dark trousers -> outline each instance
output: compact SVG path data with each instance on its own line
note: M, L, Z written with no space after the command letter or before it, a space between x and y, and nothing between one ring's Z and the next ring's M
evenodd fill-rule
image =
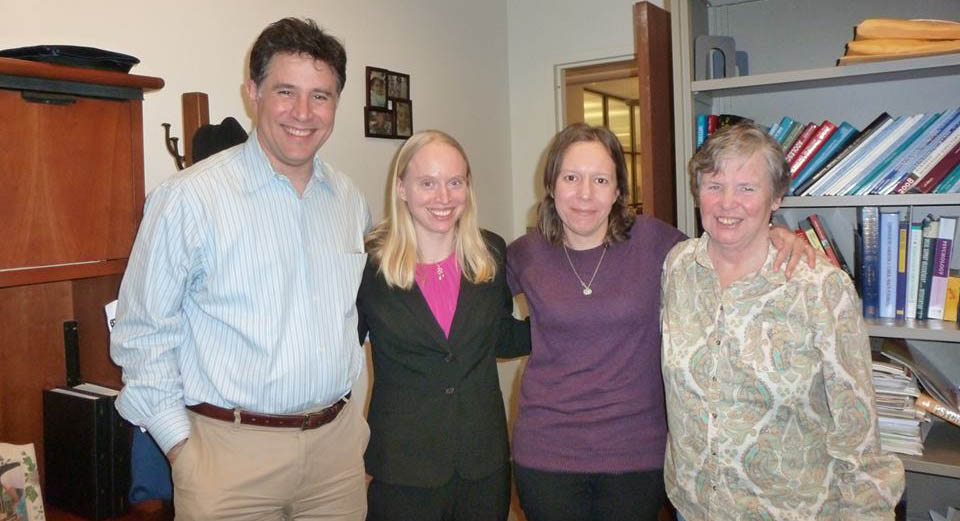
M544 471L516 465L515 476L520 502L528 521L656 521L658 513L664 504L666 496L664 486L662 469L618 474L590 473L571 473Z
M487 477L476 480L466 480L455 474L446 484L435 488L396 485L385 483L374 478L368 486L368 521L505 521L508 517L510 497L510 466L506 466Z

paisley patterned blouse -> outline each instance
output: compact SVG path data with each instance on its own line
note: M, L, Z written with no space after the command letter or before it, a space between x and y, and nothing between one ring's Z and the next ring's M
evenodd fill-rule
M721 289L706 247L709 237L706 233L701 239L691 239L676 245L665 260L663 276L662 326L663 330L662 361L669 429L664 478L670 499L687 521L726 520L893 520L893 509L904 488L903 468L899 459L880 450L868 342L857 296L848 276L825 261L812 268L799 262L790 281L772 267L776 250L771 246L762 270Z

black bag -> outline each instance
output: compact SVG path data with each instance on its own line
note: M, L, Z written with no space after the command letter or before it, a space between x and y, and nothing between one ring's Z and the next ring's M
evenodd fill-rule
M12 58L50 63L62 65L127 73L135 65L139 63L139 59L130 55L89 47L65 45L39 45L34 46L0 50L0 57Z

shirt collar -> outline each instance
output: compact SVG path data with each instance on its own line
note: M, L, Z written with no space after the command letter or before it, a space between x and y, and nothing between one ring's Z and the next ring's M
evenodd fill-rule
M262 148L259 142L257 131L255 128L249 135L245 143L241 145L245 164L253 168L247 168L242 178L242 183L245 191L254 192L272 182L278 182L289 183L282 174L276 172ZM313 172L304 195L313 190L312 186L316 185L324 187L335 194L335 189L329 178L328 166L315 155L313 159Z
M774 271L773 266L778 250L771 245L768 249L764 263L758 272L746 278L734 282L730 287L738 287L749 293L762 292L771 286L779 286L784 284L788 281L784 275L784 266L780 270ZM694 257L697 264L703 269L708 271L712 277L716 277L715 269L707 249L711 237L704 231L696 246Z

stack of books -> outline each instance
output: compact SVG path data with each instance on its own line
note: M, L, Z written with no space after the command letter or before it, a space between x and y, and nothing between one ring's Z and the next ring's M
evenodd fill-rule
M916 378L910 370L901 364L894 362L875 360L873 362L873 379L875 391L879 433L882 448L886 451L921 456L923 452L923 443L921 422L927 423L925 411L916 409L915 401L919 394Z
M960 107L940 112L922 113L894 118L886 112L879 115L860 132L845 120L838 125L827 119L820 123L800 123L787 116L771 126L769 132L782 146L790 167L792 180L787 194L796 196L887 195L909 193L960 193Z
M865 318L880 318L957 321L958 301L960 297L960 272L950 269L953 258L954 244L958 218L954 216L937 216L929 214L920 222L909 222L909 217L905 211L881 209L871 206L858 207L858 227L855 234L858 273L857 284L863 304Z
M723 127L741 122L753 122L753 120L742 116L731 114L698 114L696 121L696 148L699 149L702 145L714 132Z
M960 428L960 383L950 377L922 350L901 339L884 339L878 352L888 359L890 363L903 367L906 376L914 375L919 383L918 392L913 403L916 409L954 425ZM924 435L928 429L922 429Z
M830 229L827 225L826 221L822 219L816 214L812 214L798 222L798 228L794 231L799 237L805 240L817 251L825 255L832 264L841 269L853 280L854 274L838 246Z

